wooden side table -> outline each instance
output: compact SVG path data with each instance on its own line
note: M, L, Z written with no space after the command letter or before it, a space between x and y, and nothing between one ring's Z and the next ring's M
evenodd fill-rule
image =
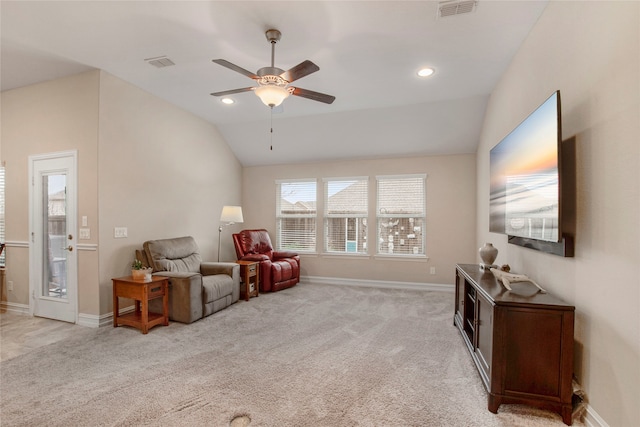
M242 281L241 288L241 298L244 298L248 302L251 296L259 297L259 262L252 261L239 260L235 262L240 265L240 276Z
M140 329L143 334L147 334L149 329L157 325L161 325L168 326L168 278L161 276L152 276L151 281L147 282L135 280L130 276L112 279L113 283L113 314L114 328L123 325L127 325ZM135 311L123 315L119 315L119 297L135 299ZM148 312L148 301L157 298L163 298L163 313Z

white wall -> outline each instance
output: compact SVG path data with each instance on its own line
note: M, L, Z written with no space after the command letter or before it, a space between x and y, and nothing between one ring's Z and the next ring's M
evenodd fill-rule
M640 2L573 2L551 1L491 96L486 115L477 157L478 245L486 241L493 242L500 251L496 263L512 265L512 270L528 274L551 292L576 306L575 352L575 374L586 390L592 410L611 426L636 426L640 419L640 309L640 200L639 196L640 172ZM577 176L577 229L575 258L562 258L507 244L505 236L488 232L489 166L489 150L556 89L561 90L562 104L563 138L576 136Z
M358 280L374 280L396 282L454 284L455 263L474 262L476 249L474 244L475 218L475 154L462 155L440 156L316 163L288 165L245 167L243 173L243 207L245 222L241 228L267 228L275 241L276 188L274 180L281 179L314 178L319 179L330 177L369 176L369 185L375 186L375 175L428 174L426 182L427 213L426 226L426 252L428 260L404 260L373 257L372 247L368 258L317 254L301 256L302 276L333 277ZM375 200L369 199L370 212L369 223L375 224ZM321 253L323 245L321 222L318 228L318 249ZM435 267L436 275L430 275L430 267ZM353 144L366 144L354 140Z

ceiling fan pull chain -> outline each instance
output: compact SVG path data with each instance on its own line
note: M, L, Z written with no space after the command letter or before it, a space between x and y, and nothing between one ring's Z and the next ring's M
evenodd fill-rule
M274 150L273 149L272 143L273 139L273 106L271 106L270 109L270 151Z

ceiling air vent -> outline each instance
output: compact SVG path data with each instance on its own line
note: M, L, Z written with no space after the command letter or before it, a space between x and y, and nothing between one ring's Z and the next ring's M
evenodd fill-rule
M441 1L438 6L438 18L453 16L468 13L474 12L476 8L478 1L476 0L464 0L460 1L456 0Z
M145 59L146 62L151 65L158 68L162 68L175 65L175 63L171 60L165 56L160 56L162 57L149 58Z

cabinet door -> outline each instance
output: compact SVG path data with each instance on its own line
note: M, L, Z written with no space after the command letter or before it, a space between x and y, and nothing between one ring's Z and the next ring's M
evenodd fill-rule
M505 355L509 368L506 372L504 383L505 392L526 393L544 396L559 396L563 379L562 375L563 349L563 328L570 327L562 311L550 310L509 309L506 313L507 328L505 328Z
M493 343L493 305L486 299L477 292L476 305L476 317L477 321L476 328L476 336L475 351L479 365L481 375L488 389L490 389L491 367Z
M455 310L455 314L462 325L464 309L465 284L464 279L456 270L456 286L455 291L456 295Z

